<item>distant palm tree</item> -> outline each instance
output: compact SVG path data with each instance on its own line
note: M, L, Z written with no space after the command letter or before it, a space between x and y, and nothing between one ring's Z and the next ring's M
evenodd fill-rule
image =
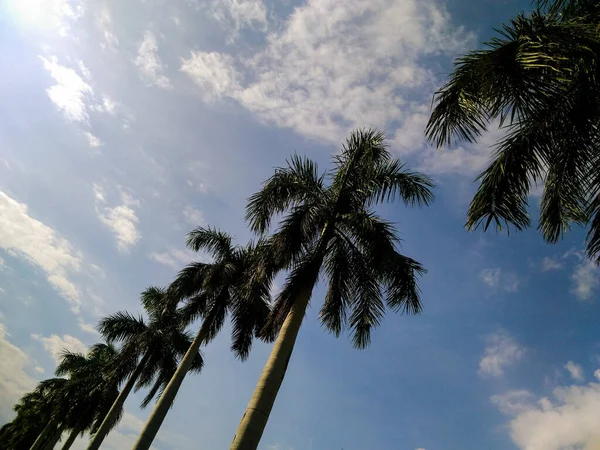
M0 428L0 441L4 450L24 450L32 448L36 449L45 447L61 428L55 414L57 401L61 397L61 393L67 380L60 378L41 381L33 391L20 398L13 408L17 414L13 421Z
M386 147L383 134L374 130L360 130L352 133L341 153L334 157L334 170L319 175L316 163L297 156L292 157L287 167L278 169L261 190L250 198L247 208L247 217L253 230L261 234L268 232L272 219L283 215L279 228L270 239L273 255L279 268L290 270L286 283L276 300L266 331L270 338L278 337L234 438L231 448L248 450L257 448L288 366L301 323L320 273L329 280L329 287L320 311L321 323L337 337L349 324L355 348L368 347L372 328L379 325L386 307L409 314L421 311L416 275L425 271L418 262L399 253L395 228L376 214L373 207L381 202L394 200L397 194L407 205L429 204L433 199L432 183L426 176L407 170L401 162L392 158Z
M189 349L193 338L185 330L186 323L181 312L176 310L176 305L169 306L166 301L166 289L157 287L148 287L141 295L141 301L148 318L147 322L141 317L136 317L126 312L119 312L101 320L98 326L99 333L109 342L122 342L122 360L115 370L120 381L127 379L119 395L88 445L88 450L98 449L110 430L116 423L122 412L123 405L131 390L153 385L142 403L142 407L148 406L153 397L162 392L177 369L178 362ZM201 355L196 351L192 359L190 370L199 372L203 364Z
M188 234L187 246L196 251L207 250L215 260L210 263L199 262L191 263L180 272L169 289L172 302L187 300L187 304L181 310L190 322L202 316L202 324L192 344L156 405L133 450L145 450L149 449L189 369L191 362L191 356L197 353L201 345L210 342L222 328L228 313L232 315L232 350L242 360L248 356L254 335L263 325L269 311L271 272L255 269L268 266L264 262L260 264L260 259L267 254L264 243L251 244L245 247L233 246L231 236L215 229L199 227Z
M62 447L62 450L68 450L79 434L89 430L93 433L97 430L119 393L118 388L119 380L114 376L113 371L120 358L118 350L110 344L96 344L89 348L87 355L65 351L56 369L56 375L68 376L68 381L65 386L65 391L62 401L69 407L65 419L70 433Z
M498 142L490 165L479 177L480 184L469 208L466 225L468 229L509 226L521 230L530 226L527 200L532 183L544 183L544 189L538 227L546 241L555 242L574 224L590 225L587 241L587 255L600 261L600 109L600 81L597 76L600 59L600 4L595 0L538 0L536 9L529 15L519 15L499 31L500 36L487 43L485 49L470 52L459 59L449 81L435 96L435 105L425 131L429 140L439 146L462 140L474 142L493 120L497 119L507 135Z

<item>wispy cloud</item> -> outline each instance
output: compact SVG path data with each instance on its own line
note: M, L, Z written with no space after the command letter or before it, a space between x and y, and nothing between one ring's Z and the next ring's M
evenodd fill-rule
M57 83L46 90L50 99L65 116L69 120L80 122L87 122L89 118L86 105L85 98L93 93L92 87L73 69L59 64L56 56L50 56L49 59L39 56L45 68Z
M480 272L480 277L483 283L493 289L502 289L508 292L518 292L521 282L518 276L512 272L505 272L498 268L488 268L490 269L485 269Z
M573 283L573 287L572 291L580 301L585 301L590 300L597 290L600 285L600 269L591 261L586 259L577 265L571 277Z
M96 201L96 208L98 217L102 223L108 227L115 235L117 242L117 248L121 251L127 251L139 241L141 235L137 228L139 221L135 210L139 207L139 202L129 194L123 191L120 191L121 204L116 206L107 206L106 194L104 190L100 185L94 184L93 188Z
M572 379L576 381L582 381L584 380L583 369L581 365L577 364L572 361L568 361L565 365L565 368L569 373Z
M97 148L103 145L102 141L97 137L91 133L89 132L83 132L86 137L88 141L89 146L92 148Z
M497 377L503 375L506 368L513 365L525 356L526 350L522 347L505 331L499 331L488 336L486 340L487 344L484 354L479 363L478 373L483 376L488 376Z
M73 311L78 313L81 303L78 289L69 277L69 273L80 271L82 260L81 253L73 249L69 242L57 234L55 230L30 216L26 205L17 201L0 191L0 247L5 249L25 258L31 263L41 268L46 274L48 281L71 305Z
M303 135L337 143L351 127L370 125L382 127L407 120L415 112L422 112L422 105L429 102L434 76L421 60L429 55L452 54L462 48L471 36L452 27L449 14L434 1L378 0L367 2L352 0L345 2L310 2L295 9L284 25L265 35L266 46L258 49L250 59L245 56L195 52L182 63L184 69L206 94L231 97L258 116L262 121L293 129ZM411 100L416 96L422 98L422 102ZM243 85L241 80L252 80ZM212 70L215 63L219 70Z
M35 380L25 371L31 364L30 359L26 353L18 347L9 341L9 335L4 325L0 323L0 358L2 362L0 365L0 418L4 422L11 420L15 413L12 410L12 406L18 399L22 395L34 386Z
M203 213L199 210L190 206L186 206L183 211L183 216L186 222L187 223L194 226L201 226L206 225L206 221Z
M109 8L106 4L101 11L97 14L96 19L96 24L102 35L102 40L100 44L102 49L108 49L112 50L116 49L119 45L119 40L115 34L113 28L112 23L112 19Z
M139 48L137 56L134 62L138 68L142 78L147 85L152 85L167 89L172 88L171 81L163 74L164 67L158 53L158 45L154 34L150 31L146 31Z
M267 27L267 10L262 0L213 0L208 7L213 16L229 33L229 43L233 42L238 35L240 30L247 28L265 30Z
M52 356L56 363L60 361L62 353L65 351L83 353L84 355L87 351L87 346L77 338L70 335L66 334L61 337L55 334L47 337L37 334L32 334L31 337L41 343L46 351Z
M174 247L170 247L162 252L153 252L148 255L149 258L156 262L174 269L181 269L186 264L194 260L204 260L202 254L196 253L189 250L181 250Z
M562 268L563 268L563 264L559 259L551 257L545 257L542 259L541 266L541 270L545 272L548 271L558 270Z

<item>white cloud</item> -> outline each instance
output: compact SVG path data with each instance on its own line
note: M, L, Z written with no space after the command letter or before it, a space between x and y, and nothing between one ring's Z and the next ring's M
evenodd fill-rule
M541 266L541 270L545 272L547 271L558 270L562 268L563 266L562 262L555 258L549 257L545 257L542 259Z
M597 369L594 373L595 378L599 380L600 382L600 369Z
M93 93L91 86L86 83L73 69L59 65L56 56L50 56L49 59L40 56L45 68L55 80L57 84L47 89L48 96L57 107L69 120L81 122L88 122L88 115L85 100L85 98Z
M202 259L202 255L188 250L182 250L172 247L162 252L154 252L149 254L148 257L154 261L174 269L181 269L184 265L189 263L193 260Z
M600 270L593 262L588 259L586 259L576 266L575 270L571 277L574 286L572 291L580 301L590 300L600 285Z
M172 87L169 79L163 74L164 68L162 63L158 54L158 46L155 37L151 31L145 31L143 39L138 50L137 56L134 62L140 71L142 78L147 85L153 85L167 89Z
M480 277L483 283L493 289L501 288L507 292L517 292L521 283L521 281L515 273L511 272L504 272L499 268L491 268L489 269L483 269L480 273Z
M27 205L16 201L0 191L0 247L26 258L29 262L41 268L46 274L49 282L71 305L73 311L77 313L81 303L78 289L69 279L69 272L79 272L82 262L82 255L78 252L74 251L68 241L57 235L54 229L33 218L29 215Z
M493 269L485 269L480 272L480 276L482 281L488 286L492 288L498 287L500 280L501 271L498 267Z
M102 141L91 133L89 132L84 132L84 134L88 140L88 142L89 146L93 148L97 148L103 145Z
M104 190L101 186L94 184L93 189L96 202L96 208L98 217L102 223L108 227L115 235L117 242L117 246L120 251L127 251L139 241L141 235L137 228L139 221L136 213L135 208L139 207L139 202L126 192L121 191L121 204L117 206L105 206L106 200L106 194Z
M229 41L232 42L237 36L240 30L246 28L255 28L265 30L267 26L267 10L262 0L215 0L210 4L209 9L215 19L230 31Z
M526 390L514 390L501 394L492 396L491 399L492 403L496 405L500 411L506 414L517 414L529 408L534 397L533 394Z
M46 351L52 356L54 360L58 363L63 352L64 351L76 352L85 354L87 351L87 346L77 338L66 334L61 337L55 334L48 337L45 337L38 334L32 334L31 337L37 341L41 342Z
M4 422L11 420L14 415L12 411L12 406L21 396L32 388L35 384L35 380L27 374L26 369L30 364L30 359L23 351L8 340L9 335L4 325L0 323L0 361L3 361L0 365L0 419Z
M479 363L478 373L482 376L490 376L497 377L503 375L506 367L513 365L517 362L522 359L526 352L509 334L504 331L491 334L487 338L487 345L482 358Z
M203 212L190 206L186 206L183 211L183 215L186 222L192 225L197 226L205 225L206 221Z
M581 365L577 364L572 361L569 361L564 367L569 373L572 378L576 381L582 381L584 380L583 369Z
M472 37L451 26L449 13L434 0L375 0L368 2L357 0L338 2L330 0L312 0L294 10L283 24L265 34L265 45L248 58L247 53L227 55L195 52L183 63L183 68L201 87L205 94L232 97L265 122L292 129L303 135L337 144L349 130L358 126L376 126L394 131L412 119L422 128L423 118L413 118L414 113L423 114L425 102L429 104L436 76L426 68L425 59L439 54L452 55L463 48ZM219 70L212 70L207 61L215 61ZM244 77L238 70L244 68Z
M525 391L521 391L520 400L518 395L514 398L502 396L493 396L492 400L502 412L512 417L508 427L512 440L520 450L600 450L600 428L597 421L600 416L600 383L591 383L586 386L571 386L558 388L553 391L553 400L543 397L534 402L534 395Z
M113 32L112 21L111 15L107 5L105 5L101 12L96 16L96 24L102 34L103 39L100 44L102 49L110 49L114 50L119 44L119 40Z
M75 21L83 15L84 11L81 0L46 0L42 1L38 0L11 0L3 2L3 7L7 7L11 18L25 26L29 26L37 30L52 31L56 31L61 37L65 37L71 29L71 22Z
M79 318L78 321L78 325L81 330L91 334L97 335L98 333L94 325L91 324L84 321L83 319Z
M84 61L79 60L78 63L78 67L83 76L88 80L91 80L91 73L88 68L87 68L83 62Z
M184 59L182 62L181 70L191 77L194 82L200 86L206 100L216 96L231 95L240 90L239 75L235 68L233 57L215 52L207 53L193 51L189 59Z

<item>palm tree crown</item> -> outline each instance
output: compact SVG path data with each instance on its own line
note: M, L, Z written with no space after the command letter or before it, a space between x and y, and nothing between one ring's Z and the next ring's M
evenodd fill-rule
M397 195L408 205L428 205L433 199L432 182L424 175L406 170L405 165L390 156L385 144L383 133L372 129L353 133L340 154L334 158L334 170L320 175L315 162L293 155L286 168L278 169L259 192L251 197L247 209L247 217L253 230L262 234L268 230L273 217L284 214L279 227L270 240L279 268L290 270L286 284L276 300L268 331L276 332L285 318L301 286L313 286L321 269L330 284L320 312L320 320L326 328L337 336L349 325L355 347L364 348L369 344L371 329L378 325L386 305L393 310L417 314L421 308L415 275L424 272L422 266L414 260L400 254L397 249L399 242L393 224L382 219L375 213L374 206L384 201L393 201Z
M126 311L119 312L101 319L97 329L108 342L122 343L123 364L119 368L122 375L127 375L132 372L135 365L147 355L137 381L135 390L145 387L152 386L142 402L142 407L147 406L154 397L162 392L175 372L179 362L190 346L192 341L192 336L185 329L184 316L171 304L167 300L167 289L162 287L148 287L141 295L141 302L147 317L147 321L141 316L135 316ZM198 353L195 357L190 370L194 372L199 372L203 365L202 355Z
M349 326L355 348L365 348L370 342L372 328L379 325L386 308L410 314L420 312L421 306L416 277L425 271L418 262L399 253L395 227L377 215L374 208L378 203L394 200L397 195L408 205L427 205L433 200L432 183L426 176L407 170L401 162L392 158L386 146L383 133L372 129L353 132L339 155L334 158L334 169L321 175L315 162L296 156L292 157L287 167L279 169L249 201L246 216L253 230L262 235L269 230L273 218L282 217L278 228L268 240L270 270L288 270L287 282L277 297L263 334L266 338L277 339L232 443L231 449L255 450L258 445L286 371L305 312L320 274L327 278L329 286L320 312L320 319L324 326L337 336Z
M248 356L254 335L263 325L269 311L268 305L271 278L267 263L261 263L261 258L268 262L266 246L262 241L242 247L232 245L232 237L226 233L215 229L200 227L189 233L187 246L195 251L206 250L213 258L213 262L193 262L184 268L169 287L167 303L170 307L184 301L184 306L178 311L183 319L183 323L190 323L202 317L202 323L191 345L154 409L133 450L145 450L149 449L165 418L190 367L190 357L197 352L201 345L210 342L220 331L228 314L231 314L232 330L232 350L242 360Z
M600 87L596 74L600 59L600 35L597 30L600 14L598 2L587 0L539 0L537 9L527 16L521 14L501 29L498 36L486 44L487 48L471 52L459 59L449 81L435 96L435 105L426 130L429 139L439 146L458 140L475 141L493 120L498 120L507 135L497 143L492 163L479 177L480 185L468 211L467 228L488 227L493 223L499 230L504 225L521 230L530 225L527 200L532 183L544 183L544 192L541 202L539 228L546 241L555 242L574 224L590 224L587 249L590 257L600 258L600 156L598 123L600 119Z

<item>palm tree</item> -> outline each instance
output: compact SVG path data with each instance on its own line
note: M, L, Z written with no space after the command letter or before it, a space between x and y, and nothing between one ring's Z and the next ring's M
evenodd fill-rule
M180 310L189 323L202 316L202 324L192 344L180 364L176 372L158 401L133 450L145 450L149 449L164 420L189 369L191 362L191 356L197 353L201 345L210 342L222 328L228 313L232 315L232 350L242 360L246 359L251 348L253 335L261 329L269 312L270 284L272 279L269 271L254 270L255 267L269 267L266 263L259 264L268 252L263 241L243 247L233 246L231 236L215 229L199 227L188 234L187 246L196 251L203 249L209 252L215 260L211 263L193 262L181 270L169 289L172 303L187 299L187 304Z
M406 170L401 162L392 158L386 147L383 133L373 130L361 130L352 133L339 155L334 157L334 170L319 175L317 164L307 159L295 156L288 162L288 167L277 169L261 190L250 198L247 208L247 217L254 232L267 233L273 218L283 215L279 228L270 239L276 265L289 271L285 285L276 300L266 330L267 336L273 338L278 331L274 346L234 438L231 448L248 450L257 448L286 371L303 318L320 273L329 279L329 287L320 311L321 323L336 336L350 326L354 347L363 348L369 345L372 328L378 326L384 314L386 304L390 309L410 314L421 312L421 305L415 276L425 271L418 262L399 253L397 247L399 242L392 224L381 219L372 208L378 203L393 200L397 194L407 205L429 204L433 200L432 183L426 176Z
M167 293L165 288L149 287L141 295L141 302L148 318L147 322L141 317L136 317L126 312L119 312L101 320L98 326L99 333L109 342L122 342L121 354L125 357L117 369L119 380L127 379L122 389L88 446L88 450L98 449L110 430L118 421L125 401L131 391L152 385L152 387L142 403L142 407L147 406L154 397L162 392L177 369L178 362L191 346L192 338L184 329L186 324L184 317L174 306L167 305L166 298ZM189 370L199 373L203 364L201 355L196 351Z
M493 121L498 121L507 135L497 143L491 164L479 177L480 184L469 208L466 226L469 230L482 226L485 231L492 223L498 229L513 226L519 231L530 226L527 200L532 183L544 183L538 227L546 241L555 242L574 224L590 225L587 241L587 254L600 263L600 138L598 124L600 120L600 84L596 75L600 57L600 34L596 31L600 18L600 6L596 0L538 0L536 9L529 15L519 15L499 31L499 36L486 43L486 49L470 52L459 59L449 81L434 97L435 105L426 128L428 139L439 147L460 140L474 142Z
M46 447L60 428L59 423L55 415L56 400L60 398L65 384L67 380L60 378L41 381L33 391L24 395L13 408L18 415L0 430L0 441L6 450L16 450Z
M55 371L58 376L65 375L69 377L65 387L62 402L68 405L68 412L65 417L67 428L71 430L61 450L68 450L79 435L89 429L92 433L97 430L119 393L118 388L119 380L114 374L114 369L119 363L120 355L117 349L110 344L97 344L89 348L87 355L65 351Z

